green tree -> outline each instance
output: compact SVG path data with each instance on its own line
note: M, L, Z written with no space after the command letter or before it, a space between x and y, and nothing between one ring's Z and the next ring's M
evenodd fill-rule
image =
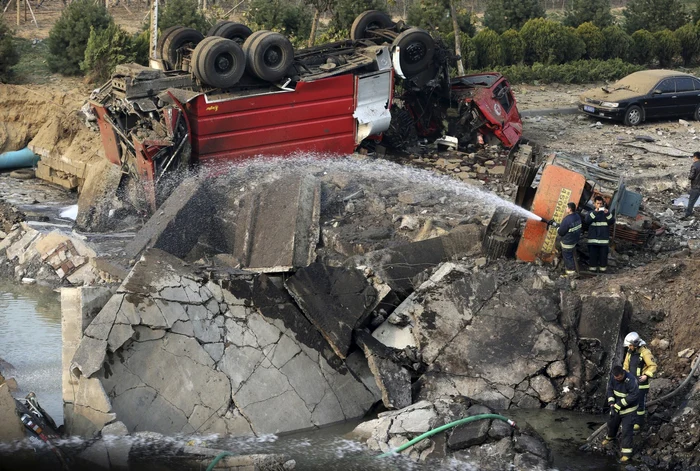
M631 37L618 25L612 25L603 29L602 32L605 40L604 51L604 57L607 59L611 59L618 58L624 61L628 60L632 43Z
M597 59L603 57L605 52L605 38L601 30L596 25L591 22L587 22L580 25L576 28L577 35L582 39L585 44L586 49L585 56L589 59Z
M573 0L570 7L567 11L567 14L564 21L566 25L576 27L586 22L590 22L601 28L611 25L613 22L613 17L610 10L611 6L610 0Z
M694 11L693 9L692 19L693 23L696 23L700 21L700 0L696 0L696 5Z
M585 44L573 28L565 26L558 22L541 18L536 18L528 21L519 32L526 46L525 53L525 61L529 63L539 62L543 64L558 64L580 59L585 52Z
M107 9L91 0L75 0L62 10L62 14L49 33L48 44L49 54L47 58L47 63L50 70L67 75L76 75L81 73L80 62L84 60L84 55L88 40L92 29L99 31L106 29L112 21Z
M298 6L292 3L282 0L251 0L247 14L248 24L253 30L258 29L265 29L277 31L289 36L300 38L308 38L311 30L312 17L309 10L303 5Z
M92 27L83 59L80 66L92 81L106 81L114 71L117 65L137 61L138 54L136 42L137 36L132 36L113 21L105 30L96 30Z
M181 26L195 29L205 34L210 26L201 10L198 9L198 0L168 0L159 14L159 20L158 27L162 32L173 26Z
M656 40L653 34L646 30L638 30L631 35L632 45L630 52L631 59L635 64L645 65L649 64L656 56Z
M700 51L700 25L689 23L675 30L674 34L679 43L680 49L680 55L683 60L684 66L688 67Z
M525 44L519 32L513 29L509 29L501 35L501 42L503 50L504 62L507 65L521 64L524 60Z
M438 33L446 42L449 35L452 39L448 44L454 44L454 29L450 12L450 4L449 0L429 0L415 3L408 11L407 19L407 23L413 26L422 28L432 33ZM465 10L457 10L457 21L459 29L470 36L474 35L475 29L470 14Z
M504 56L501 42L501 38L499 34L489 28L485 28L478 33L473 37L473 41L476 52L476 68L488 68L504 64Z
M679 41L672 31L666 29L654 33L654 37L656 41L656 56L661 67L667 67L671 65L676 57L681 53L681 45Z
M331 20L329 24L329 28L339 31L344 30L349 31L352 24L356 17L361 13L367 10L375 10L386 11L385 2L378 0L344 0L336 3L332 10Z
M541 18L545 16L545 11L541 0L488 0L484 15L484 25L489 28L494 30L500 34L511 28L519 29L529 20L535 18Z
M10 74L10 68L19 61L19 55L14 45L12 32L8 25L4 21L2 17L0 17L0 82L6 81Z
M689 16L682 0L630 0L623 12L625 19L625 28L628 33L632 34L636 31L644 29L653 33L654 32L665 29L675 30L689 21Z

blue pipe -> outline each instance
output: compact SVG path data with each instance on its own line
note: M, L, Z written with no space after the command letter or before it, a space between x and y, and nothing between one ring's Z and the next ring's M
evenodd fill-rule
M25 147L24 149L16 151L11 151L3 153L0 153L0 169L24 168L29 167L33 167L40 160L40 156L36 154L28 148Z

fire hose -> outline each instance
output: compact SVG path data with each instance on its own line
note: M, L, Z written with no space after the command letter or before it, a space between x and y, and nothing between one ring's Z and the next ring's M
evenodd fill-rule
M700 355L697 355L690 372L679 386L673 391L659 398L647 403L647 407L652 406L671 398L683 389L698 370L698 366L700 365ZM607 425L603 424L597 429L587 438L586 442L579 449L586 452L592 446L592 442L605 430Z

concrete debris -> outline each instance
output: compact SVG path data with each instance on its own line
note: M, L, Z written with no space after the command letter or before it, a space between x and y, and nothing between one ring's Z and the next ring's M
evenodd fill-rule
M356 340L363 350L382 396L382 400L385 406L390 409L401 409L411 404L411 378L409 372L400 365L396 358L397 354L382 344L369 334L363 331L357 331Z
M678 352L677 355L680 358L691 358L695 354L695 350L690 348L687 348L683 350Z
M0 442L11 442L15 440L20 440L25 437L24 426L20 420L16 413L16 406L15 401L11 394L8 384L2 383L0 386L0 416L4 418L0 423Z

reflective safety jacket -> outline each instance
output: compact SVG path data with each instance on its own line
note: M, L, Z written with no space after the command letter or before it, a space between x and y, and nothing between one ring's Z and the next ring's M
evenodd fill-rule
M657 365L651 352L646 346L642 346L632 351L628 349L623 364L623 368L638 378L643 375L647 375L647 379L643 382L639 380L639 389L649 389L649 378L653 377L657 369Z
M580 215L577 212L572 214L568 215L563 219L559 228L558 229L558 235L563 238L561 240L561 245L563 249L571 250L575 248L581 236L582 222Z
M586 222L589 226L588 231L588 245L608 245L610 233L609 226L615 224L615 219L611 212L606 213L603 211L590 211L586 217Z
M622 415L628 414L634 412L638 409L639 389L636 378L630 373L625 370L625 378L619 383L611 373L607 389L608 403L614 403L614 408Z

